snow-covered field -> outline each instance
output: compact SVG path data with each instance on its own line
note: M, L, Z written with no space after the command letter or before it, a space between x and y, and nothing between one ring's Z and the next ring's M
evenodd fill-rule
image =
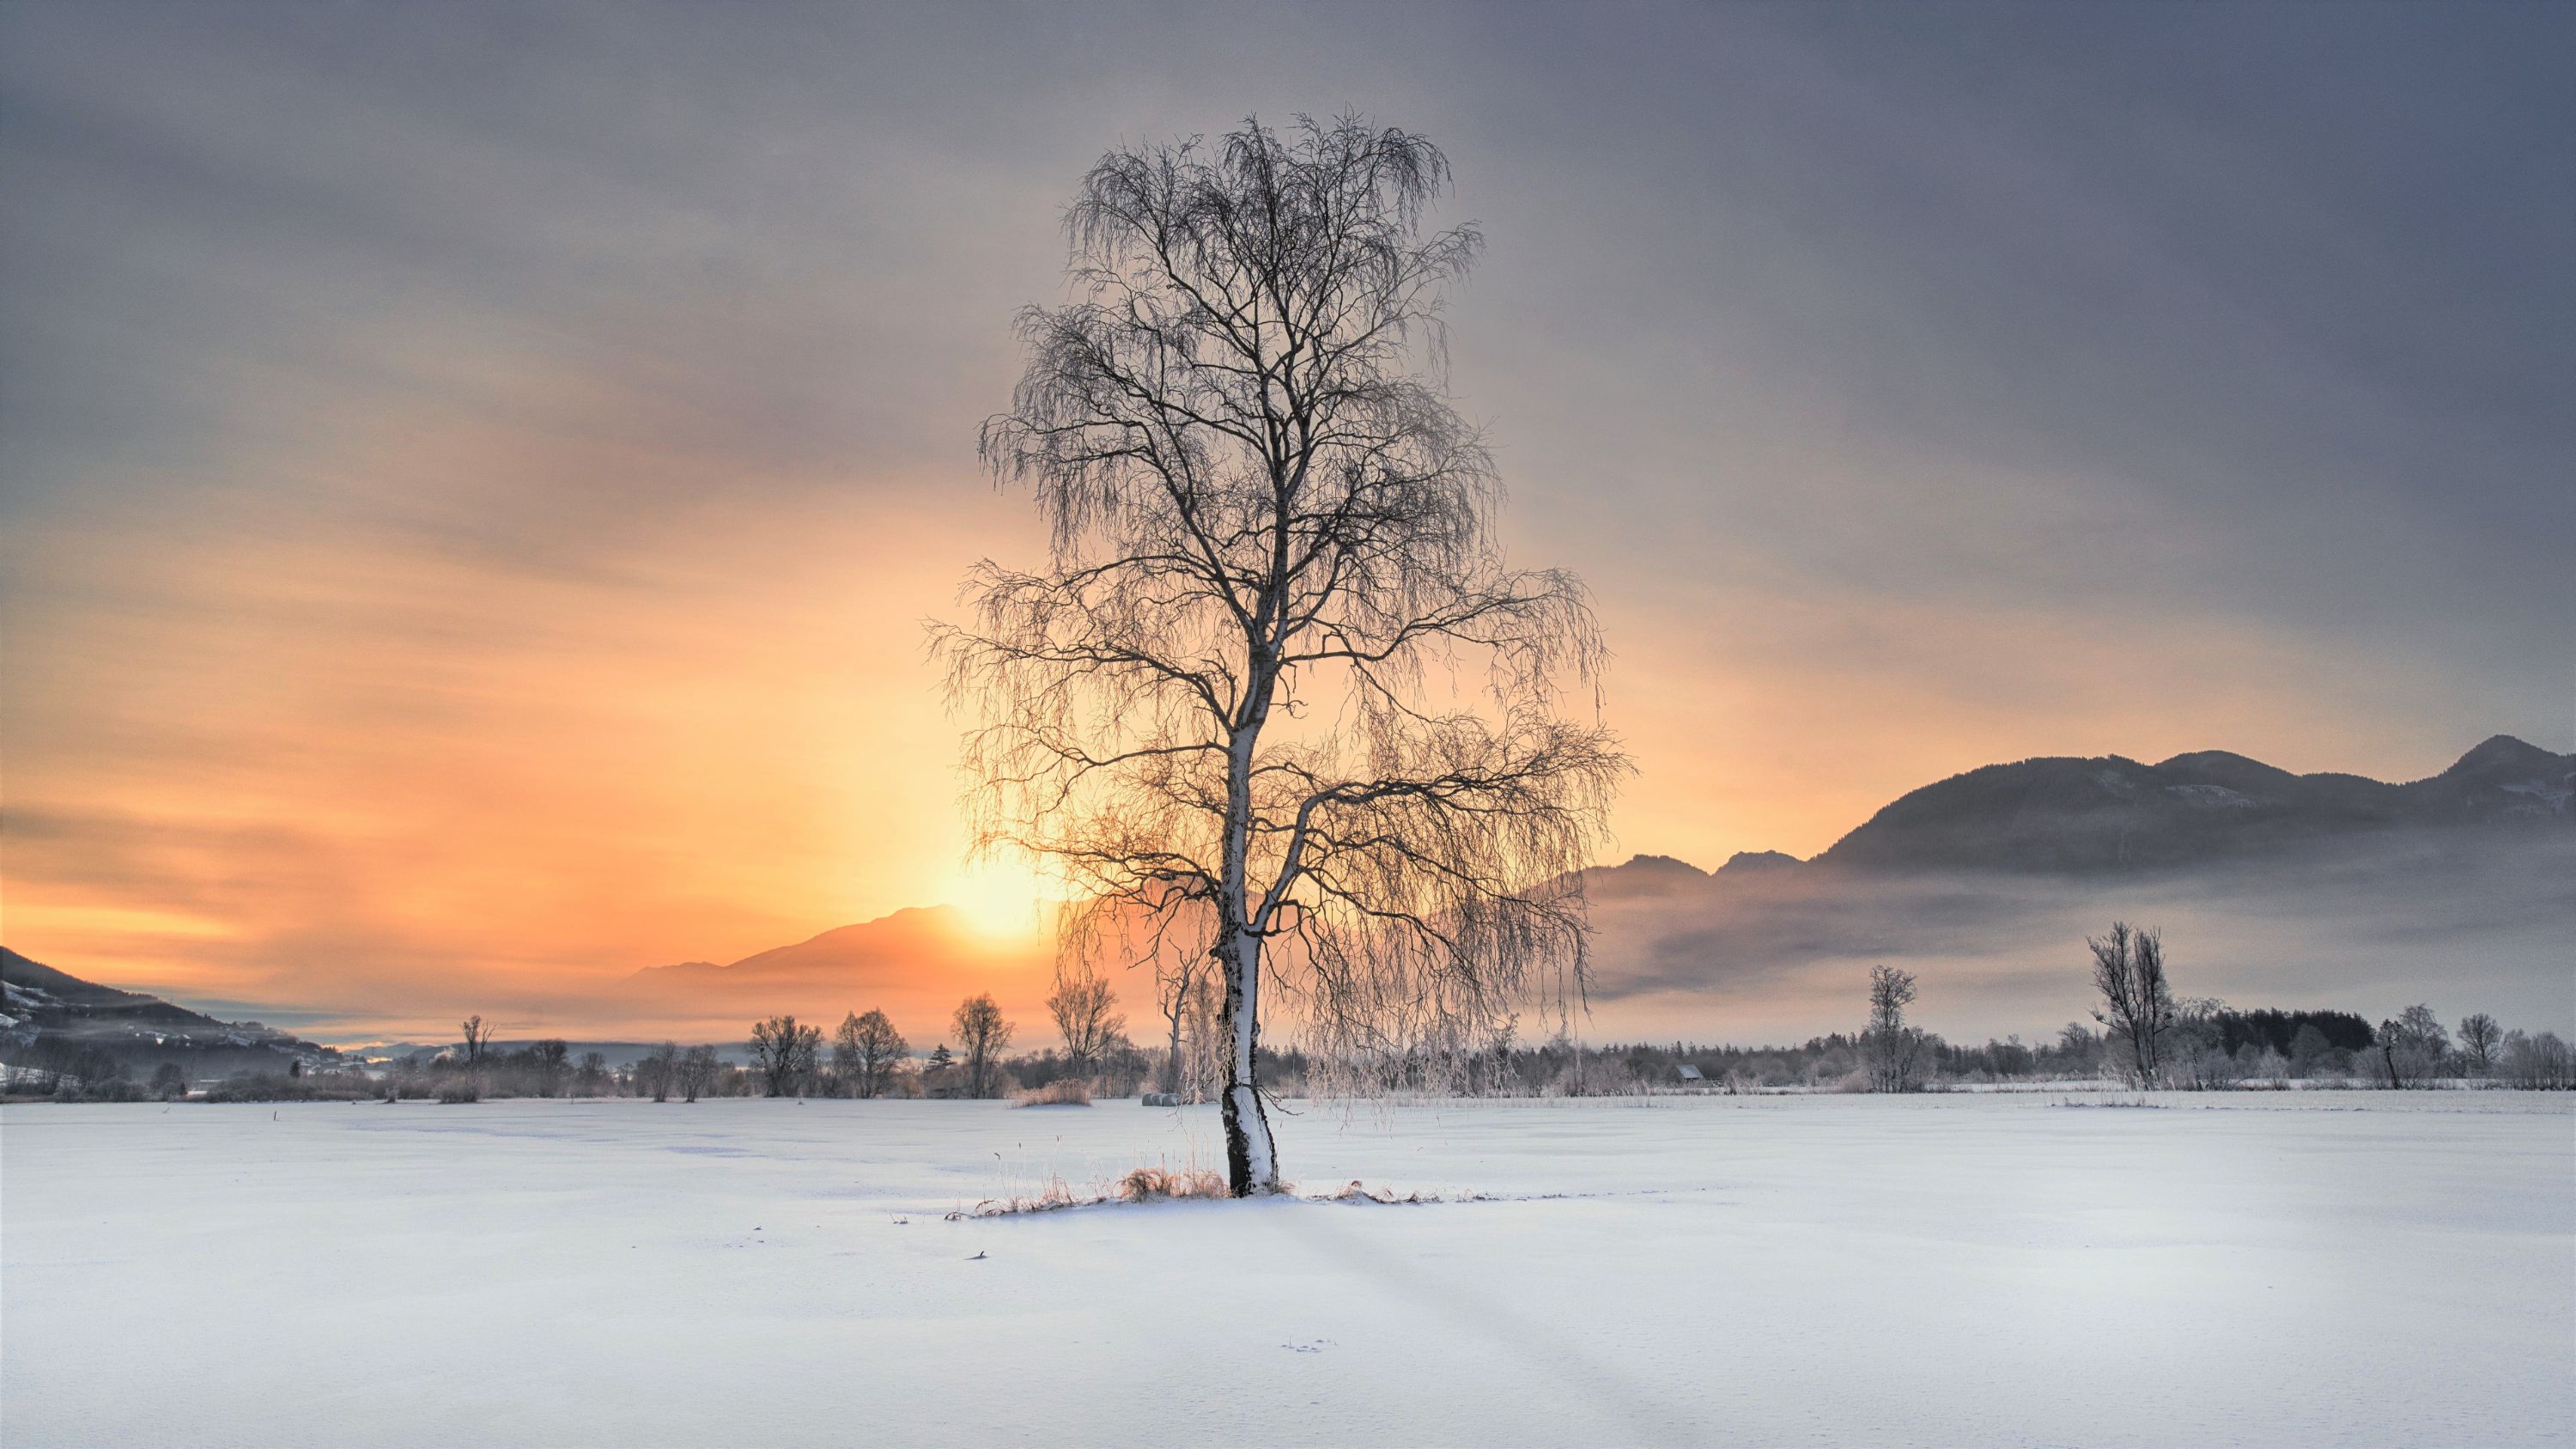
M2563 1093L2176 1095L2145 1111L2030 1096L1699 1098L1636 1104L1449 1103L1353 1113L1302 1103L1281 1124L1285 1164L1308 1193L1347 1182L1511 1198L1414 1206L1185 1203L951 1223L944 1211L1060 1178L1089 1188L1138 1163L1219 1162L1213 1109L775 1101L7 1108L0 1116L0 1433L7 1445L595 1445L1161 1443L2569 1444L2576 1427L2576 1101Z

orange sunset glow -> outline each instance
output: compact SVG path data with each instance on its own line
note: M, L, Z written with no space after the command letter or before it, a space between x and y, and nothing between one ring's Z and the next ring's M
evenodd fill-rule
M0 1444L412 1446L1823 1445L2576 1445L2576 949L2576 3L2275 0L0 0Z
M1996 760L2229 749L2288 768L2419 779L2495 731L2567 747L2571 603L2563 461L2534 358L2458 356L2438 298L2403 284L2441 237L2345 246L2355 208L2418 211L2407 192L2340 192L2296 153L2195 136L2141 97L2138 126L2068 135L2040 96L1991 95L1945 71L1893 74L1791 11L1734 11L1720 46L1680 16L1618 86L1511 24L1431 55L1414 28L1295 76L1107 50L1033 80L995 16L842 18L801 36L732 34L714 7L676 16L656 43L569 10L451 77L433 10L370 71L340 70L320 37L270 45L215 7L174 13L153 37L81 27L63 7L11 11L6 448L6 944L66 971L334 1040L441 1039L477 1010L514 1036L740 1032L631 988L639 970L740 959L925 906L960 940L866 979L926 1042L970 989L1035 1012L1051 889L1025 862L966 860L957 735L923 648L977 558L1035 562L1047 542L1024 494L991 485L974 442L1018 375L1013 309L1061 297L1066 188L1108 143L1353 103L1438 136L1493 249L1450 312L1453 389L1498 452L1512 557L1584 576L1613 650L1604 710L1639 766L1612 817L1619 848L1716 866L1738 850L1814 855L1906 790ZM2247 237L2187 239L2098 178L2111 171L2211 210L2276 200ZM1859 165L1941 178L1974 205L1855 204L1828 179ZM1738 106L1843 117L1748 149ZM2511 278L2529 260L2511 232L2458 271ZM961 98L921 79L991 53L996 67ZM1186 29L1169 46L1213 57L1235 42ZM2417 385L2433 357L2477 376Z

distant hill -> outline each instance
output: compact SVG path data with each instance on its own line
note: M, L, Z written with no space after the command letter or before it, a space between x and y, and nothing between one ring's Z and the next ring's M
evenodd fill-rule
M283 1070L293 1061L320 1062L335 1053L256 1022L225 1022L152 996L92 983L0 946L0 1059L17 1066L42 1044L102 1048L138 1072L147 1072L164 1060L178 1061L192 1080L242 1070Z
M2525 1013L2546 1024L2565 1015L2568 940L2576 940L2576 759L2497 735L2431 778L2397 785L2339 773L2297 775L2230 752L2193 752L2150 765L2120 757L2047 758L1983 767L1907 793L1809 862L1772 852L1739 854L1714 873L1659 855L1586 872L1596 932L1596 1012L1633 998L1678 1013L1723 1001L1804 1025L1802 1001L1841 999L1876 961L1908 961L1927 971L1927 1000L1986 999L1985 1013L2007 1020L2037 990L2068 1015L2082 1007L2082 938L2117 917L2165 927L2197 993L2296 993L2382 1012L2449 991L2453 1007Z
M2298 775L2223 750L2183 754L2150 766L2121 757L2047 758L1984 767L1911 792L1883 809L1818 857L1818 863L1867 871L1914 870L2080 873L2186 866L2411 830L2576 828L2576 755L2558 755L2501 734L2477 746L2441 774L2408 784L2390 784L2338 772Z
M882 918L833 929L794 944L763 951L727 964L693 961L639 970L627 979L623 993L638 1012L731 1021L788 1012L830 1028L849 1010L884 1009L919 1046L939 1039L961 999L989 990L1017 1017L1025 1017L1045 993L1053 945L1044 939L992 937L979 932L952 906L902 909Z

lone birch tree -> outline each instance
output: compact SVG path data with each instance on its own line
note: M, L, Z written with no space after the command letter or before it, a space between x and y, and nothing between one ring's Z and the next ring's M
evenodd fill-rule
M1502 491L1489 450L1444 392L1442 299L1482 244L1473 225L1430 230L1424 214L1449 181L1446 160L1425 138L1347 118L1109 152L1084 178L1066 218L1072 300L1020 314L1027 364L1009 411L986 422L979 451L998 483L1029 485L1052 539L1043 571L978 564L965 588L972 621L933 629L953 703L975 720L964 746L977 849L1022 851L1054 863L1080 900L1066 931L1120 943L1177 926L1221 973L1227 1052L1222 1107L1232 1191L1276 1192L1281 1176L1256 1072L1269 986L1295 991L1320 1051L1400 1052L1422 1041L1475 1039L1533 994L1565 1002L1581 992L1586 934L1574 873L1593 859L1624 758L1598 719L1599 636L1582 586L1568 573L1507 568L1494 529ZM1590 719L1561 711L1578 694Z

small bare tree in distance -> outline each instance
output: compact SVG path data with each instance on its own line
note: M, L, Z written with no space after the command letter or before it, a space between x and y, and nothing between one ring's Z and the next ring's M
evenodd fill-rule
M2490 1014L2479 1012L2463 1018L2458 1025L2458 1044L2472 1074L2482 1078L2489 1075L2493 1066L2495 1054L2503 1034L2499 1024Z
M690 1047L679 1059L676 1075L684 1102L693 1103L716 1084L722 1065L717 1049L711 1044Z
M2443 1058L2449 1050L2448 1035L2428 1005L2418 1004L2405 1009L2397 1018L2382 1021L2373 1038L2391 1089L2424 1083L2439 1075Z
M989 992L967 999L956 1011L952 1025L960 1038L970 1097L982 1098L994 1095L997 1059L1014 1034L1014 1027L1005 1021Z
M1873 968L1870 979L1870 1024L1863 1038L1871 1091L1893 1093L1910 1091L1914 1088L1922 1041L1922 1032L1905 1024L1905 1008L1917 998L1917 984L1915 975L1883 964Z
M2106 937L2086 939L2093 958L2093 984L2103 1003L2091 1013L2106 1029L2112 1042L2124 1049L2133 1078L2141 1088L2151 1090L2159 1084L2161 1040L2175 1024L2177 1009L2165 967L2160 931L2135 929L2115 920Z
M1054 989L1046 1003L1064 1040L1067 1059L1074 1076L1087 1076L1125 1029L1125 1016L1114 1011L1116 999L1110 986L1086 955L1071 955L1058 960Z
M1203 958L1189 957L1178 963L1172 971L1156 973L1157 1007L1168 1028L1169 1043L1166 1067L1166 1090L1176 1095L1182 1091L1183 1073L1182 1038L1190 997L1201 972L1213 966Z
M675 1042L666 1041L645 1055L636 1065L636 1081L639 1093L648 1094L655 1103L667 1102L670 1094L679 1084L680 1050Z
M1449 180L1446 159L1426 138L1345 118L1111 151L1084 177L1066 220L1075 301L1020 316L1028 363L1008 411L985 424L980 453L999 481L1029 483L1053 537L1048 568L1034 573L980 563L967 582L973 624L933 630L954 705L983 721L965 740L977 850L1025 851L1062 871L1103 940L1131 940L1136 915L1177 922L1221 973L1228 1047L1221 1103L1234 1194L1276 1192L1280 1171L1257 1077L1266 986L1295 990L1319 1051L1361 1057L1489 1036L1522 999L1579 1000L1587 952L1577 873L1598 853L1609 798L1627 763L1597 718L1601 642L1583 587L1568 573L1507 568L1494 530L1501 489L1490 453L1441 388L1443 295L1482 246L1474 226L1427 231L1424 214ZM1559 714L1570 692L1589 696L1590 723Z
M872 1009L864 1015L848 1014L835 1034L834 1071L861 1098L881 1096L910 1046L882 1010Z
M460 1023L463 1039L466 1066L479 1065L489 1041L488 1030L481 1015L477 1014L467 1018Z
M793 1015L784 1015L755 1023L749 1045L754 1069L762 1078L767 1097L792 1096L817 1071L821 1029L799 1024Z

